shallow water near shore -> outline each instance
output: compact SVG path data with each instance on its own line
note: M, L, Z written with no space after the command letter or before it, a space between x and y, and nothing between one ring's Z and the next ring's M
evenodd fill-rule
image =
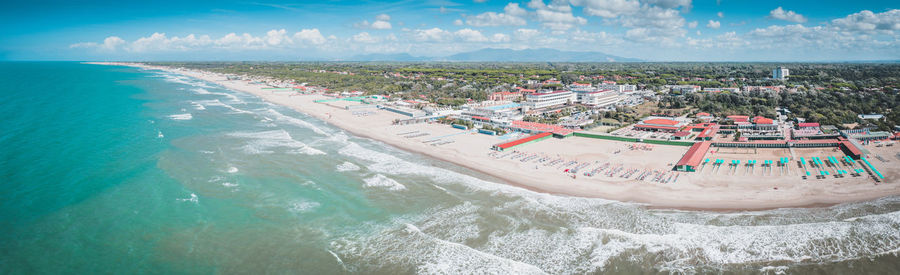
M376 141L357 137L304 114L214 84L169 73L124 67L66 63L0 63L0 127L0 182L0 247L0 273L296 273L319 274L350 273L584 273L714 272L757 273L900 273L900 197L826 207L726 213L656 209L608 200L553 196L495 183L491 178L461 167L393 148Z

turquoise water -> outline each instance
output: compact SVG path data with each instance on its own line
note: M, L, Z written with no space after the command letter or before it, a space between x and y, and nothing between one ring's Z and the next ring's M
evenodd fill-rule
M638 205L603 200L549 196L494 183L492 179L459 167L406 152L367 139L355 137L309 116L201 81L156 71L73 63L0 63L0 248L0 273L294 273L317 274L352 273L606 273L689 272L788 273L850 272L897 273L900 269L900 198L819 208L730 213L654 210Z

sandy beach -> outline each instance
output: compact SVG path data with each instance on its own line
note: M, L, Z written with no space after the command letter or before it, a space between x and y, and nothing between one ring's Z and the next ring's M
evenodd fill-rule
M440 124L392 125L394 120L408 117L383 110L365 109L365 114L343 108L351 102L315 103L315 100L329 98L321 95L294 95L264 90L262 85L251 84L244 80L229 80L223 75L208 72L125 63L101 63L163 70L212 82L232 90L253 94L273 103L283 105L325 121L356 135L380 141L405 150L419 153L459 165L502 179L505 183L540 192L570 196L591 197L646 204L651 207L712 210L743 210L830 205L846 202L861 201L900 194L900 171L899 146L887 147L866 147L875 155L883 156L884 160L873 159L873 163L886 178L877 185L869 176L801 180L802 168L789 166L785 169L768 169L740 166L733 169L722 167L715 169L706 167L695 173L671 171L673 166L689 148L681 146L651 145L576 137L561 139L550 139L520 147L516 151L495 152L490 149L492 145L506 141L498 137L464 131ZM665 183L648 179L640 180L635 177L625 178L600 174L586 177L583 173L604 166L634 173L651 173L650 179L658 175ZM773 159L785 153L774 150L761 151L751 155L738 152L721 152L713 157L732 159ZM827 149L800 149L794 154L814 156L841 156L840 152ZM573 176L564 169L582 168Z

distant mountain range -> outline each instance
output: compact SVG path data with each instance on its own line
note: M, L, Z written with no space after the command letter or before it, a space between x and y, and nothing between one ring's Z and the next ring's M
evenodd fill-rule
M444 57L418 57L410 55L406 53L390 54L370 54L353 56L344 61L403 61L407 62L422 61L440 61L463 62L639 62L644 61L639 59L621 57L607 54L600 52L582 52L562 51L554 49L528 49L522 50L500 49L488 48L474 51L459 53Z

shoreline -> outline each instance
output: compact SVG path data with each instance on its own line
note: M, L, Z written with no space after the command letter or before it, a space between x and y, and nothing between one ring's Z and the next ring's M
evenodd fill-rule
M406 125L391 125L391 121L400 115L379 110L377 114L366 118L355 117L339 106L312 102L326 97L314 95L281 95L262 90L262 86L248 84L244 81L227 80L217 73L129 63L85 62L90 64L127 66L169 72L210 82L234 91L250 94L272 103L288 107L358 136L379 141L402 150L424 155L430 158L455 164L501 180L498 184L505 184L552 195L597 198L629 203L638 203L650 208L714 211L762 210L791 207L820 207L852 202L867 201L900 194L900 186L896 185L899 167L880 166L887 180L879 185L839 181L802 181L799 176L794 179L754 177L752 173L749 178L730 178L727 182L698 174L681 173L679 181L665 184L626 179L599 177L572 179L551 168L545 168L516 161L491 158L489 146L498 142L485 135L464 133L445 125L424 124ZM552 155L583 162L609 160L621 161L630 167L654 169L673 161L672 156L679 156L688 148L659 145L650 152L631 151L620 154L612 151L626 146L631 143L581 138L570 138L563 140L553 139L529 145L521 149L531 154ZM436 147L400 137L395 134L407 130L427 131L431 136L454 135L454 144Z

